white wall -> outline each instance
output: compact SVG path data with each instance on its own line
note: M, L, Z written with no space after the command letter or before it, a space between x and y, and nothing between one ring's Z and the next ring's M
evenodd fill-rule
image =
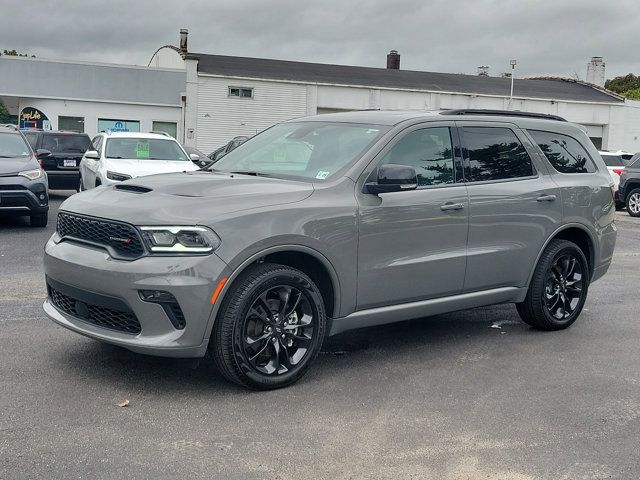
M136 120L141 122L140 127L141 131L148 132L152 130L152 121L176 122L180 130L181 107L151 106L97 102L65 100L35 99L21 98L19 106L20 110L25 107L35 107L47 115L54 130L58 129L58 116L76 116L85 118L85 132L91 137L98 133L98 118L126 120Z
M173 48L166 46L161 48L154 54L149 63L149 67L166 68L185 69L185 62L181 55Z
M227 143L234 137L240 135L253 135L279 122L307 115L308 99L312 100L316 97L313 89L301 84L272 82L266 81L224 78L199 75L198 80L197 131L197 148L208 153ZM229 86L238 87L254 88L254 98L228 97Z

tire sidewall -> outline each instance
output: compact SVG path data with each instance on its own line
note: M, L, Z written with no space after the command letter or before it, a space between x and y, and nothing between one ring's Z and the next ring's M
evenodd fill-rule
M581 313L587 298L589 285L590 272L586 258L581 250L577 246L567 245L555 252L545 267L542 283L539 287L541 290L540 294L541 308L547 321L555 326L560 327L568 326L575 322ZM569 253L575 257L580 263L582 271L582 295L573 313L567 319L559 320L550 313L545 303L545 297L546 279L551 269L557 260L557 259Z
M255 285L246 293L241 301L243 306L238 309L234 321L232 346L234 359L240 372L252 383L262 386L274 387L287 385L294 382L306 372L319 352L325 335L326 319L323 299L317 287L307 276L290 269L290 272L273 272L260 282ZM308 299L314 314L316 323L314 331L314 338L306 355L299 365L289 372L281 375L268 375L255 371L251 366L244 352L243 341L243 326L244 320L253 303L263 291L279 285L287 285L299 289Z

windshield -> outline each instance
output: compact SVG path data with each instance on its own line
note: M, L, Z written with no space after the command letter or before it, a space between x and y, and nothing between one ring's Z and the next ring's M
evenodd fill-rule
M31 156L29 147L21 135L17 134L0 134L0 159L5 158L27 157Z
M350 164L385 133L389 130L387 126L328 122L292 122L277 125L259 134L225 155L211 169L220 171L256 173L274 176L284 175L316 180L327 180Z
M121 159L154 160L189 161L185 153L176 141L168 139L138 138L131 137L125 138L108 138L106 144L105 154L106 158Z
M52 153L67 152L76 152L83 153L90 148L90 138L86 135L60 134L47 134L43 136L42 148L51 151Z

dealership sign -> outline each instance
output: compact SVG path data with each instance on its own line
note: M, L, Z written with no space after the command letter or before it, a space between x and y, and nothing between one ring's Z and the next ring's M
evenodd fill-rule
M19 117L19 123L21 128L35 128L47 130L51 128L50 122L47 116L41 111L35 108L31 107L26 107L21 110Z

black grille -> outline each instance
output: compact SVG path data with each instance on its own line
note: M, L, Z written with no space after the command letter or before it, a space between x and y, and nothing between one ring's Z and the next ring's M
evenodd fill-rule
M140 333L141 329L140 323L133 312L120 311L96 305L89 304L62 293L49 285L49 294L53 304L60 310L79 319L97 326L105 328L132 334L136 334Z
M75 215L64 212L59 212L57 219L57 231L60 236L88 242L106 247L120 257L132 259L141 256L144 252L142 241L136 229L132 226L127 224L106 220L97 219Z

